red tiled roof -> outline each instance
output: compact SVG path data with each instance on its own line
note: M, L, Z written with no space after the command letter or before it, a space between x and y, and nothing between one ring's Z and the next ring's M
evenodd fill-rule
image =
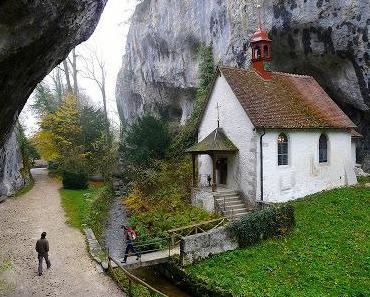
M352 139L353 138L363 138L363 135L358 132L354 129L351 129L350 131Z
M219 70L225 78L242 106L248 115L253 124L257 128L352 128L356 127L353 123L328 95L321 87L313 77L307 76L276 72L272 72L272 80L265 80L261 77L253 70L248 70L236 68L220 67Z

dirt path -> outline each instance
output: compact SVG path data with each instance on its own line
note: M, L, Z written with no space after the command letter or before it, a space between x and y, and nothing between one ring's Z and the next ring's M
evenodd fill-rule
M9 199L0 205L0 258L11 260L11 268L0 275L12 288L6 292L0 292L0 296L24 297L35 296L78 296L97 297L108 296L112 297L125 295L117 287L109 277L98 273L87 252L83 235L77 230L66 225L65 221L64 212L60 204L58 189L60 185L48 177L46 170L38 169L32 171L36 183L33 189L23 196L16 199ZM49 255L52 265L50 270L45 270L41 277L37 275L37 257L34 246L42 231L47 231L50 245L50 251Z

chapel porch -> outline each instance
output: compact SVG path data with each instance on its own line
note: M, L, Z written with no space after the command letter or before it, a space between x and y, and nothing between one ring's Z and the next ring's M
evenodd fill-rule
M214 193L217 189L218 185L220 185L224 188L227 186L228 156L234 156L239 150L225 134L222 128L218 127L202 140L185 151L192 155L192 184L194 188L198 187L199 176L197 173L197 157L200 155L207 155L211 158L212 168L208 179L209 185Z
M193 199L195 204L201 203L203 208L209 211L221 212L225 217L236 218L243 216L250 211L245 202L241 198L237 188L233 188L228 181L228 167L232 167L230 163L235 157L238 149L225 134L222 128L217 128L209 134L209 135L186 151L192 155L192 167ZM199 174L197 169L199 164L197 163L199 155L208 155L211 160L211 165L210 172ZM201 175L208 175L208 183L204 182L206 177Z

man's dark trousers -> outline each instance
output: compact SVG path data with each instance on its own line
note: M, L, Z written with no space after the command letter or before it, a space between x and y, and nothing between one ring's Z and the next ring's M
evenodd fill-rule
M126 247L124 259L124 262L126 262L129 252L131 251L138 257L140 257L140 253L137 251L133 245L132 241L128 240L126 240Z
M44 258L47 265L47 268L50 268L51 264L48 257L48 253L43 253L45 254L38 254L38 258L39 262L38 271L39 274L43 274L42 273L43 268L42 270L43 257Z

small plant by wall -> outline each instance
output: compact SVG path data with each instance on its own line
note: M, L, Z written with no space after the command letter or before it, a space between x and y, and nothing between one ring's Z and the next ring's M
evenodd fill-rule
M235 221L228 226L229 233L238 241L240 247L246 247L257 243L265 239L282 236L288 233L295 226L294 209L290 204L285 206L267 208L260 211L254 212L246 216L239 220Z

